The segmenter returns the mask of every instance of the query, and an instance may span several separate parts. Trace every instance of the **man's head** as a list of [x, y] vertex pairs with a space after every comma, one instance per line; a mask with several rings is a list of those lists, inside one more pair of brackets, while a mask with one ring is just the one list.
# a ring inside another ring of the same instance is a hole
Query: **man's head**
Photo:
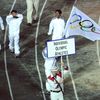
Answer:
[[17, 15], [17, 11], [16, 10], [12, 10], [11, 13], [14, 17], [15, 16]]
[[55, 11], [55, 17], [60, 18], [62, 13], [63, 12], [59, 9], [58, 9], [56, 10]]

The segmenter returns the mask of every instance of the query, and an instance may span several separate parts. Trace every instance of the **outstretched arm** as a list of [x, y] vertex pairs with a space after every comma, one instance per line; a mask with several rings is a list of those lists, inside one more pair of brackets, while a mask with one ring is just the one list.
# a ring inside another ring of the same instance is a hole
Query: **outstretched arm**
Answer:
[[53, 30], [53, 19], [50, 23], [49, 28], [48, 35], [51, 35]]

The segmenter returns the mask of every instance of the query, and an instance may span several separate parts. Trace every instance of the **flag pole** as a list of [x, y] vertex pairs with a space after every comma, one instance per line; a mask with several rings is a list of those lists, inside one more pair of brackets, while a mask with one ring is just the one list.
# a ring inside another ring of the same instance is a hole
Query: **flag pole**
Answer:
[[[99, 50], [100, 52], [99, 47], [99, 40], [97, 40], [96, 43], [97, 51], [97, 55], [99, 64], [100, 66], [100, 55]], [[98, 23], [100, 26], [100, 15], [99, 17]]]
[[[69, 70], [69, 72], [71, 79], [74, 91], [74, 92], [76, 99], [76, 100], [80, 100], [79, 99], [76, 88], [75, 84], [71, 70], [70, 63], [69, 65], [69, 61], [68, 52], [66, 58], [68, 68]], [[73, 4], [73, 6], [76, 5], [77, 1], [78, 0], [75, 0]], [[72, 8], [73, 8], [73, 7], [72, 6]]]
[[67, 54], [66, 58], [67, 64], [69, 71], [69, 72], [71, 79], [74, 91], [74, 92], [76, 99], [77, 100], [79, 100], [78, 93], [77, 95], [77, 90], [75, 84], [71, 70], [71, 68], [69, 62], [69, 58]]
[[[63, 81], [64, 79], [64, 70], [62, 65], [63, 61], [62, 55], [61, 57], [61, 70]], [[63, 83], [63, 92], [64, 90], [64, 81]]]
[[78, 0], [75, 0], [73, 6], [76, 5], [77, 1]]
[[96, 41], [97, 51], [97, 55], [99, 64], [100, 66], [100, 58], [99, 47], [99, 40]]

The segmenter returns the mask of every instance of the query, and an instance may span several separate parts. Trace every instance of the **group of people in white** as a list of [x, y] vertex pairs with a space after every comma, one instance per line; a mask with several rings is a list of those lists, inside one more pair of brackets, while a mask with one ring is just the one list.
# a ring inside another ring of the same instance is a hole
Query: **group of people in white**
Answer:
[[[68, 75], [69, 70], [68, 67], [65, 66], [63, 62], [61, 62], [61, 66], [63, 69], [63, 71], [60, 70], [59, 66], [57, 66], [58, 61], [60, 60], [57, 60], [62, 58], [60, 57], [53, 57], [49, 58], [48, 56], [47, 47], [45, 47], [42, 52], [43, 57], [45, 61], [44, 63], [46, 79], [46, 88], [50, 93], [50, 99], [53, 100], [64, 100], [63, 93], [64, 93], [63, 88], [63, 86], [65, 74]], [[17, 58], [20, 54], [19, 38], [21, 37], [19, 37], [20, 31], [20, 26], [23, 20], [23, 15], [18, 13], [17, 10], [12, 10], [8, 16], [7, 14], [6, 20], [9, 31], [9, 36], [8, 34], [9, 40], [9, 50], [14, 53]], [[52, 39], [51, 40], [63, 39], [65, 34], [64, 35], [65, 22], [63, 18], [61, 17], [62, 13], [62, 11], [58, 9], [56, 10], [55, 11], [55, 16], [51, 21], [49, 27], [48, 35], [52, 35]], [[35, 12], [36, 12], [34, 16], [34, 20], [37, 20], [38, 14], [38, 12], [39, 0], [26, 0], [27, 6], [27, 25], [30, 26], [32, 25], [32, 21], [33, 17], [32, 16], [33, 10], [33, 6], [34, 4]], [[0, 17], [0, 22], [1, 30], [3, 31], [5, 30], [2, 17]]]
[[[46, 88], [48, 92], [49, 90], [50, 94], [50, 99], [53, 100], [64, 100], [64, 95], [63, 97], [64, 90], [63, 85], [65, 78], [66, 76], [66, 78], [69, 77], [69, 71], [68, 67], [64, 65], [63, 61], [61, 61], [61, 63], [59, 67], [58, 61], [59, 62], [61, 60], [58, 60], [63, 58], [61, 57], [48, 57], [48, 52], [47, 48], [48, 50], [47, 46], [43, 49], [42, 54], [45, 62], [44, 63], [45, 70], [46, 80]], [[57, 40], [62, 39], [64, 38], [64, 34], [65, 22], [63, 18], [61, 17], [62, 13], [63, 12], [59, 9], [58, 9], [56, 10], [55, 11], [55, 16], [51, 21], [49, 27], [48, 35], [52, 35], [52, 39], [50, 40]], [[61, 69], [60, 66], [63, 67]], [[61, 70], [62, 69], [64, 70]]]
[[[17, 10], [12, 10], [8, 16], [6, 18], [6, 22], [8, 27], [8, 31], [6, 30], [4, 26], [3, 20], [1, 16], [0, 19], [0, 23], [1, 29], [3, 32], [3, 34], [5, 29], [6, 31], [8, 32], [9, 30], [8, 38], [9, 36], [9, 50], [13, 53], [14, 53], [16, 58], [19, 57], [20, 53], [19, 38], [20, 40], [20, 26], [23, 20], [23, 15], [18, 13]], [[36, 21], [38, 18], [38, 14], [39, 16], [38, 12], [39, 4], [39, 0], [26, 0], [27, 10], [27, 26], [32, 26], [32, 20]], [[1, 43], [0, 45], [0, 50], [1, 48]], [[34, 16], [33, 14], [34, 11]]]

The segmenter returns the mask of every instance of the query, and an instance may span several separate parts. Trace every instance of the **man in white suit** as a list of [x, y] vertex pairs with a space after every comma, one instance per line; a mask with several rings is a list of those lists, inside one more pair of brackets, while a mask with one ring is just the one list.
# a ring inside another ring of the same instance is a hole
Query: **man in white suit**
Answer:
[[11, 52], [14, 52], [16, 57], [18, 57], [20, 54], [19, 39], [20, 28], [20, 24], [21, 24], [23, 19], [23, 15], [22, 14], [18, 14], [16, 10], [12, 10], [10, 16], [9, 14], [6, 18], [6, 21], [9, 27], [9, 48]]
[[63, 12], [59, 9], [56, 9], [58, 10], [55, 10], [55, 16], [51, 21], [49, 27], [48, 35], [52, 35], [52, 40], [61, 39], [64, 37], [64, 33], [65, 23], [64, 19], [61, 17], [62, 13]]

